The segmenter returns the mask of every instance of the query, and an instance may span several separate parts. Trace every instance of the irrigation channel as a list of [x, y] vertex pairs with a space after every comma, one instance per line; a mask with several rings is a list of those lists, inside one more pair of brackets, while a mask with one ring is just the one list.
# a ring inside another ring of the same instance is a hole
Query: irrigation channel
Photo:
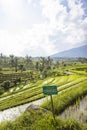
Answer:
[[87, 123], [87, 96], [84, 97], [84, 98], [80, 100], [80, 99], [77, 100], [75, 104], [69, 107], [59, 116], [63, 117], [61, 118], [64, 119], [68, 118], [66, 119], [70, 118], [74, 118], [81, 121], [82, 122]]
[[34, 104], [35, 105], [39, 105], [46, 100], [47, 100], [47, 98], [43, 98], [41, 99], [40, 99], [36, 101], [22, 105], [15, 107], [2, 111], [0, 111], [0, 122], [5, 121], [14, 120], [15, 119], [23, 113], [29, 105]]

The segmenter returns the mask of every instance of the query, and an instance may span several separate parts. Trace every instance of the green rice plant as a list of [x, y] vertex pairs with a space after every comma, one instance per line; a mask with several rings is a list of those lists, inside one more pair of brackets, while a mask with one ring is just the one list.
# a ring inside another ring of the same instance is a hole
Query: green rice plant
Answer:
[[[83, 96], [81, 95], [85, 96], [87, 93], [87, 86], [86, 88], [87, 81], [86, 81], [82, 82], [82, 83], [77, 85], [77, 87], [73, 89], [73, 88], [69, 90], [71, 91], [65, 91], [65, 92], [60, 94], [57, 96], [53, 97], [54, 105], [54, 110], [56, 115], [57, 113], [57, 115], [61, 113], [64, 109], [75, 102], [77, 98]], [[43, 107], [49, 110], [51, 110], [51, 104], [50, 100], [48, 101], [43, 103], [42, 106]]]
[[[8, 93], [4, 95], [4, 94], [0, 96], [1, 98], [4, 97], [15, 94], [19, 94], [20, 92], [24, 92], [32, 88], [39, 87], [43, 86], [46, 82], [46, 85], [51, 84], [55, 85], [53, 84], [60, 86], [72, 81], [78, 79], [79, 77], [78, 75], [72, 75], [70, 76], [60, 76], [52, 78], [49, 77], [43, 80], [39, 80], [35, 83], [29, 83], [29, 87], [17, 90], [16, 92], [15, 90], [17, 89], [14, 87], [14, 91], [11, 92], [9, 91], [10, 92], [6, 92]], [[81, 75], [80, 77], [81, 78]], [[85, 78], [85, 77], [84, 76], [84, 78]], [[53, 80], [50, 80], [51, 79]], [[66, 80], [67, 79], [69, 80]], [[48, 82], [49, 81], [51, 82]], [[23, 85], [22, 84], [22, 86], [23, 86]]]
[[[4, 99], [0, 101], [0, 110], [2, 110], [12, 107], [27, 103], [28, 103], [30, 102], [44, 97], [42, 87], [44, 83], [46, 80], [46, 79], [44, 80], [40, 80], [42, 81], [38, 83], [42, 83], [40, 84], [36, 83], [36, 86], [33, 86], [24, 91], [20, 91], [19, 93], [15, 93], [7, 98], [8, 99]], [[86, 79], [85, 77], [83, 77], [79, 78], [81, 79], [77, 78], [79, 80], [75, 81], [74, 81], [69, 84], [63, 85], [65, 86], [60, 86], [59, 88], [59, 92], [62, 92], [70, 90], [72, 88], [78, 87], [79, 85], [83, 83]], [[48, 81], [52, 81], [54, 79], [50, 80], [50, 78], [47, 78]], [[63, 102], [62, 103], [63, 105]]]

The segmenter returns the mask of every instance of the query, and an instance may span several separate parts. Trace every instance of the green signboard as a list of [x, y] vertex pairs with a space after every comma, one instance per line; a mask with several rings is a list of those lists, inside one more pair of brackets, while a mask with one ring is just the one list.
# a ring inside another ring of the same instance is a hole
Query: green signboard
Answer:
[[43, 86], [43, 93], [46, 95], [54, 95], [58, 94], [57, 87], [58, 86]]

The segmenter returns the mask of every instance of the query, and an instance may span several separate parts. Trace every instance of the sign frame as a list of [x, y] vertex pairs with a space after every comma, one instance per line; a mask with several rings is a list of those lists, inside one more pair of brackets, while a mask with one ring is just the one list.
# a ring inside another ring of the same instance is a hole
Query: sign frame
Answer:
[[43, 86], [43, 93], [46, 95], [57, 95], [58, 93], [57, 86], [53, 85], [49, 86]]

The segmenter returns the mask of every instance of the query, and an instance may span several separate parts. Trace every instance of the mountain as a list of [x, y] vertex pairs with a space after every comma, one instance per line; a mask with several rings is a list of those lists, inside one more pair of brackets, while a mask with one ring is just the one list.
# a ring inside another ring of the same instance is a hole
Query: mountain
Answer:
[[79, 48], [73, 48], [69, 50], [61, 52], [51, 55], [51, 57], [87, 57], [87, 43], [86, 45], [78, 47]]

